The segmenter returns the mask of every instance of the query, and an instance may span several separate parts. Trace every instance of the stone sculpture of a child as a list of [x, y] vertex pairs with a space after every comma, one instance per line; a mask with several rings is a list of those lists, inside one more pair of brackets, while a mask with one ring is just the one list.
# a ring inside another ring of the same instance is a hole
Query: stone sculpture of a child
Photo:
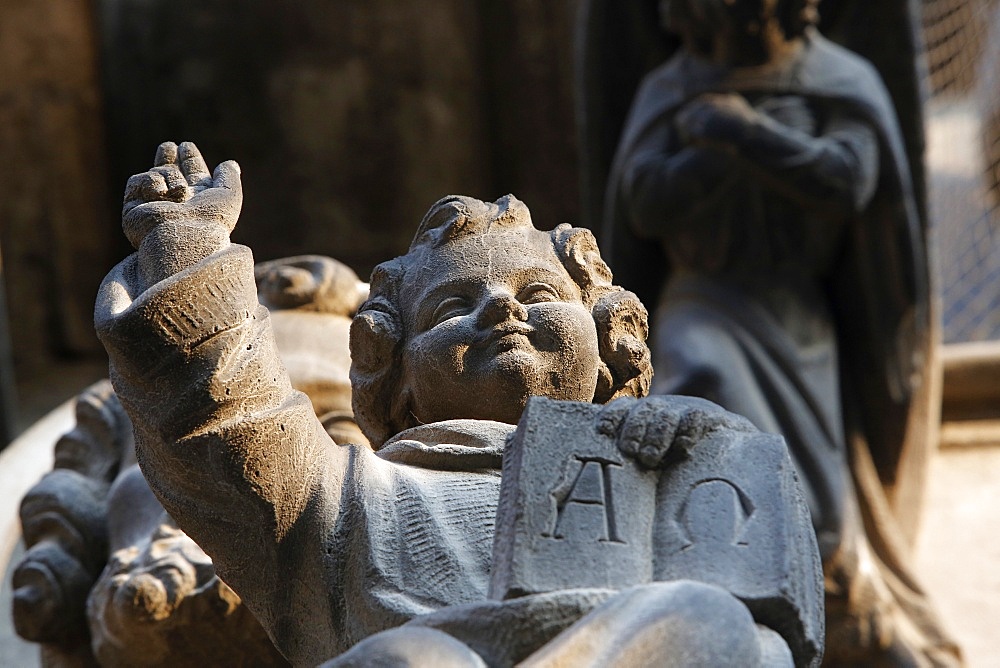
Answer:
[[[138, 251], [113, 270], [101, 287], [94, 319], [110, 356], [112, 382], [135, 427], [138, 458], [151, 487], [177, 523], [211, 555], [222, 578], [238, 592], [284, 655], [296, 665], [315, 665], [353, 648], [338, 665], [358, 665], [379, 658], [406, 665], [507, 665], [524, 660], [540, 665], [609, 665], [642, 657], [666, 665], [793, 660], [785, 638], [756, 622], [748, 607], [722, 588], [694, 582], [653, 583], [623, 592], [577, 588], [506, 601], [487, 601], [503, 449], [530, 396], [595, 403], [645, 395], [650, 379], [645, 310], [634, 296], [614, 286], [590, 232], [561, 225], [548, 234], [534, 229], [525, 206], [509, 195], [492, 205], [461, 196], [442, 199], [426, 215], [407, 254], [375, 269], [369, 299], [356, 316], [351, 334], [355, 415], [372, 446], [335, 446], [319, 424], [305, 396], [293, 390], [276, 355], [266, 310], [257, 303], [250, 251], [228, 241], [242, 202], [237, 164], [223, 162], [212, 176], [194, 145], [161, 144], [153, 169], [128, 181], [122, 227]], [[660, 466], [672, 443], [696, 441], [709, 433], [753, 430], [749, 423], [706, 402], [660, 399], [613, 401], [601, 417], [618, 425], [618, 448], [650, 467]], [[793, 659], [808, 664], [822, 649], [813, 646]]]

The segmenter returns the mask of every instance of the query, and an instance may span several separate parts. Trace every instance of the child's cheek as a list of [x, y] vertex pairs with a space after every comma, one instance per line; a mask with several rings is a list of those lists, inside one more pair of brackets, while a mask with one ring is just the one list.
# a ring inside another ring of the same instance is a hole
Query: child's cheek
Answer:
[[475, 336], [475, 331], [470, 325], [470, 319], [466, 317], [459, 317], [448, 320], [425, 332], [415, 339], [411, 345], [413, 353], [420, 356], [424, 364], [439, 367], [441, 371], [450, 372], [460, 372], [463, 367], [463, 358]]
[[573, 355], [587, 355], [592, 351], [596, 356], [597, 348], [597, 336], [596, 327], [590, 312], [581, 305], [566, 303], [550, 303], [535, 308], [534, 318], [529, 318], [529, 323], [536, 327], [536, 347], [542, 351]]

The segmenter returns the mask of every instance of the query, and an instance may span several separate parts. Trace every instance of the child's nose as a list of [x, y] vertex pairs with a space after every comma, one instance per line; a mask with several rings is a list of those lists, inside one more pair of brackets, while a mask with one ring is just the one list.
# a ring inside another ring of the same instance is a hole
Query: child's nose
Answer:
[[509, 319], [513, 319], [526, 322], [528, 316], [526, 307], [517, 300], [514, 295], [506, 291], [498, 291], [491, 294], [481, 309], [479, 318], [481, 326], [491, 326]]

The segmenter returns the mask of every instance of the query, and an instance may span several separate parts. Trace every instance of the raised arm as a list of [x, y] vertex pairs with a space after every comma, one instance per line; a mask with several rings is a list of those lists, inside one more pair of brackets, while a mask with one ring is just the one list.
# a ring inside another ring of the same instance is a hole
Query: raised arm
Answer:
[[239, 168], [234, 161], [221, 164], [211, 176], [194, 144], [161, 144], [153, 169], [129, 179], [123, 210], [123, 229], [137, 251], [110, 272], [101, 287], [94, 315], [98, 333], [110, 356], [112, 382], [134, 424], [139, 462], [152, 489], [179, 526], [197, 541], [212, 558], [221, 577], [237, 591], [276, 641], [293, 634], [294, 614], [331, 620], [327, 591], [304, 592], [296, 581], [321, 582], [323, 547], [337, 519], [343, 474], [349, 450], [334, 446], [315, 417], [306, 396], [293, 390], [278, 359], [266, 309], [257, 303], [251, 251], [229, 242], [228, 236], [237, 221], [242, 199]]

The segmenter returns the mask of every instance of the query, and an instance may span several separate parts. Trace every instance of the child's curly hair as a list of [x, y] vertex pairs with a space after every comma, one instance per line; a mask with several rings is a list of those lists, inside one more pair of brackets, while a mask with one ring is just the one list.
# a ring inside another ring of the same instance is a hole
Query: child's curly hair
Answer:
[[[417, 424], [411, 412], [409, 396], [399, 386], [403, 366], [400, 355], [407, 336], [399, 296], [410, 262], [406, 259], [422, 249], [438, 247], [463, 236], [482, 233], [492, 227], [534, 229], [527, 207], [511, 194], [491, 204], [470, 197], [450, 196], [437, 201], [424, 217], [406, 255], [381, 264], [373, 270], [369, 296], [354, 318], [350, 333], [352, 400], [357, 423], [376, 449], [395, 434]], [[584, 304], [591, 310], [597, 329], [601, 359], [594, 402], [603, 403], [622, 396], [640, 397], [648, 394], [652, 373], [650, 354], [645, 342], [648, 332], [647, 311], [634, 294], [612, 284], [612, 272], [601, 258], [595, 238], [589, 230], [561, 224], [549, 233], [554, 249], [570, 276], [580, 287]]]

